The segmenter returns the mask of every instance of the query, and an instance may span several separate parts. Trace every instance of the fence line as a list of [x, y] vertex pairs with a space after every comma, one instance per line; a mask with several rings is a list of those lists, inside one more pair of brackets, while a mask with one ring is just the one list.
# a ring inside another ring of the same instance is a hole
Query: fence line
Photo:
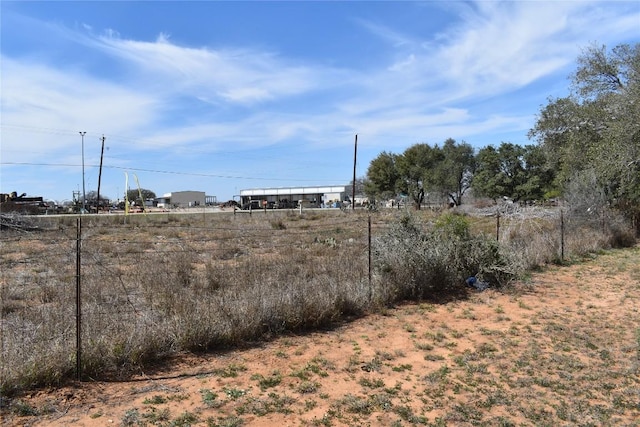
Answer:
[[[202, 216], [173, 219], [169, 216], [150, 218], [138, 217], [125, 223], [112, 218], [92, 216], [44, 220], [51, 230], [38, 233], [2, 236], [0, 251], [2, 265], [0, 330], [1, 384], [16, 382], [16, 370], [49, 369], [64, 373], [70, 371], [69, 360], [75, 360], [75, 377], [80, 380], [95, 369], [99, 357], [106, 354], [116, 361], [127, 358], [144, 362], [151, 350], [136, 348], [135, 339], [150, 340], [149, 349], [178, 348], [200, 342], [205, 347], [250, 336], [249, 327], [261, 328], [257, 321], [266, 323], [267, 332], [282, 325], [297, 327], [299, 310], [313, 311], [312, 298], [340, 305], [353, 296], [362, 295], [362, 305], [375, 297], [373, 239], [389, 231], [391, 219], [407, 213], [394, 211], [361, 215], [344, 213], [328, 219], [316, 213], [307, 217], [274, 215]], [[495, 226], [482, 231], [502, 242], [531, 241], [526, 227], [536, 226], [539, 236], [555, 247], [562, 262], [576, 250], [570, 244], [587, 230], [603, 233], [616, 226], [610, 214], [584, 215], [556, 210], [547, 216], [543, 224], [529, 219], [526, 224], [517, 214], [495, 212]], [[38, 366], [37, 354], [47, 355], [54, 366]], [[280, 314], [270, 313], [276, 303], [288, 308]], [[339, 309], [348, 313], [348, 304]]]
[[82, 361], [81, 344], [82, 343], [81, 336], [81, 295], [82, 273], [81, 269], [82, 263], [82, 218], [81, 216], [77, 218], [77, 229], [76, 252], [76, 380], [82, 380]]

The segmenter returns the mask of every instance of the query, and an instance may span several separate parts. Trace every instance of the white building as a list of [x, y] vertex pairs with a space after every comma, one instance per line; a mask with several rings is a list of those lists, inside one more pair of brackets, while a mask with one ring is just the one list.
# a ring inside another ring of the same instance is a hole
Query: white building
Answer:
[[177, 192], [165, 193], [162, 197], [157, 198], [157, 206], [160, 208], [166, 208], [179, 207], [184, 208], [200, 206], [205, 206], [206, 197], [205, 192], [195, 191], [181, 191]]
[[242, 207], [261, 208], [265, 206], [269, 208], [297, 208], [301, 202], [304, 207], [337, 207], [346, 200], [349, 200], [347, 190], [351, 186], [315, 186], [311, 187], [294, 187], [272, 188], [261, 188], [240, 190], [240, 203]]

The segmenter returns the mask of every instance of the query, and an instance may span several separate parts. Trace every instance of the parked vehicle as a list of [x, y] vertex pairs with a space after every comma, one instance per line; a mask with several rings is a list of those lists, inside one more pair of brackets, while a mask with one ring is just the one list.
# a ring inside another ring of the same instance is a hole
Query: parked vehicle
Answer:
[[243, 210], [253, 210], [260, 209], [262, 208], [260, 200], [252, 200], [247, 203], [245, 203], [242, 207]]

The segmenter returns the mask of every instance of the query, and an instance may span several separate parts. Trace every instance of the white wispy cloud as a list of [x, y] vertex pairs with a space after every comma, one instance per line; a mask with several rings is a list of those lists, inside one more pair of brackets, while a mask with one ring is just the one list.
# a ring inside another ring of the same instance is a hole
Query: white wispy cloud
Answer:
[[245, 104], [253, 104], [306, 93], [327, 82], [331, 72], [318, 67], [311, 67], [304, 65], [289, 65], [287, 61], [270, 52], [257, 51], [246, 48], [227, 48], [214, 50], [206, 47], [193, 48], [175, 44], [164, 34], [160, 34], [156, 40], [152, 42], [129, 40], [108, 36], [103, 36], [87, 40], [96, 48], [104, 51], [128, 64], [143, 82], [153, 75], [156, 82], [172, 82], [165, 90], [200, 96], [209, 100]]
[[[154, 39], [145, 40], [122, 37], [116, 22], [101, 30], [92, 21], [67, 27], [26, 18], [22, 21], [30, 26], [40, 25], [45, 37], [64, 40], [64, 48], [85, 50], [71, 60], [41, 47], [25, 54], [2, 55], [2, 161], [43, 161], [79, 164], [79, 130], [87, 131], [87, 141], [94, 147], [98, 137], [105, 133], [111, 146], [111, 164], [126, 165], [176, 158], [275, 147], [304, 146], [309, 150], [308, 162], [318, 162], [312, 151], [349, 145], [355, 132], [362, 136], [370, 150], [400, 152], [415, 142], [439, 143], [450, 137], [471, 141], [487, 134], [526, 133], [540, 104], [548, 95], [535, 86], [541, 79], [565, 79], [582, 48], [593, 41], [611, 45], [618, 40], [639, 39], [640, 9], [631, 2], [617, 2], [614, 9], [605, 2], [533, 2], [436, 2], [451, 15], [451, 22], [438, 23], [437, 32], [385, 23], [384, 15], [374, 22], [355, 16], [358, 31], [375, 36], [367, 41], [369, 47], [381, 46], [376, 58], [365, 67], [320, 57], [313, 59], [292, 54], [274, 45], [268, 50], [253, 46], [179, 44], [166, 30], [157, 27]], [[515, 94], [541, 100], [527, 106], [508, 96]], [[87, 163], [97, 161], [95, 150], [89, 151]], [[304, 169], [304, 164], [297, 159], [286, 162]], [[341, 63], [342, 67], [329, 67], [327, 63]], [[107, 63], [114, 74], [101, 69]]]
[[[82, 130], [96, 135], [105, 131], [126, 134], [134, 133], [137, 128], [148, 126], [152, 121], [158, 105], [152, 96], [106, 81], [75, 72], [29, 61], [19, 61], [2, 55], [2, 119], [7, 138], [3, 138], [3, 160], [7, 161], [14, 160], [12, 153], [17, 151], [22, 159], [32, 159], [48, 153], [54, 153], [76, 144], [79, 137], [74, 130]], [[37, 131], [27, 139], [14, 139], [10, 131], [20, 128], [31, 129]], [[52, 138], [51, 133], [60, 135]]]
[[[448, 136], [463, 135], [494, 131], [505, 127], [525, 133], [533, 119], [532, 113], [526, 114], [505, 108], [503, 112], [484, 117], [478, 112], [467, 111], [463, 114], [450, 114], [461, 110], [459, 106], [509, 94], [533, 84], [538, 80], [553, 75], [566, 75], [585, 42], [584, 33], [604, 40], [615, 39], [637, 33], [640, 20], [637, 11], [621, 19], [611, 11], [588, 2], [477, 2], [470, 5], [456, 3], [456, 9], [462, 18], [437, 34], [434, 39], [418, 42], [391, 29], [386, 30], [379, 25], [367, 24], [364, 28], [390, 40], [398, 49], [388, 67], [374, 71], [360, 81], [364, 94], [341, 106], [340, 110], [354, 118], [365, 129], [375, 129], [379, 134], [388, 131], [414, 133], [424, 132], [425, 136], [442, 135], [442, 131], [452, 132]], [[402, 119], [397, 118], [397, 111], [406, 111]], [[401, 39], [405, 43], [393, 43]], [[538, 106], [531, 105], [529, 111]]]

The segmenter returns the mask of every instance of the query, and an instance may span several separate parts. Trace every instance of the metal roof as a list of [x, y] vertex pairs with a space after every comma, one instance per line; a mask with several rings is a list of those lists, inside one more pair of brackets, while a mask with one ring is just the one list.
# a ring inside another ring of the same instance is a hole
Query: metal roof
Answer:
[[340, 193], [346, 191], [346, 186], [313, 186], [311, 187], [290, 187], [268, 188], [245, 189], [240, 191], [240, 196], [256, 196], [279, 195], [308, 194], [333, 193]]

